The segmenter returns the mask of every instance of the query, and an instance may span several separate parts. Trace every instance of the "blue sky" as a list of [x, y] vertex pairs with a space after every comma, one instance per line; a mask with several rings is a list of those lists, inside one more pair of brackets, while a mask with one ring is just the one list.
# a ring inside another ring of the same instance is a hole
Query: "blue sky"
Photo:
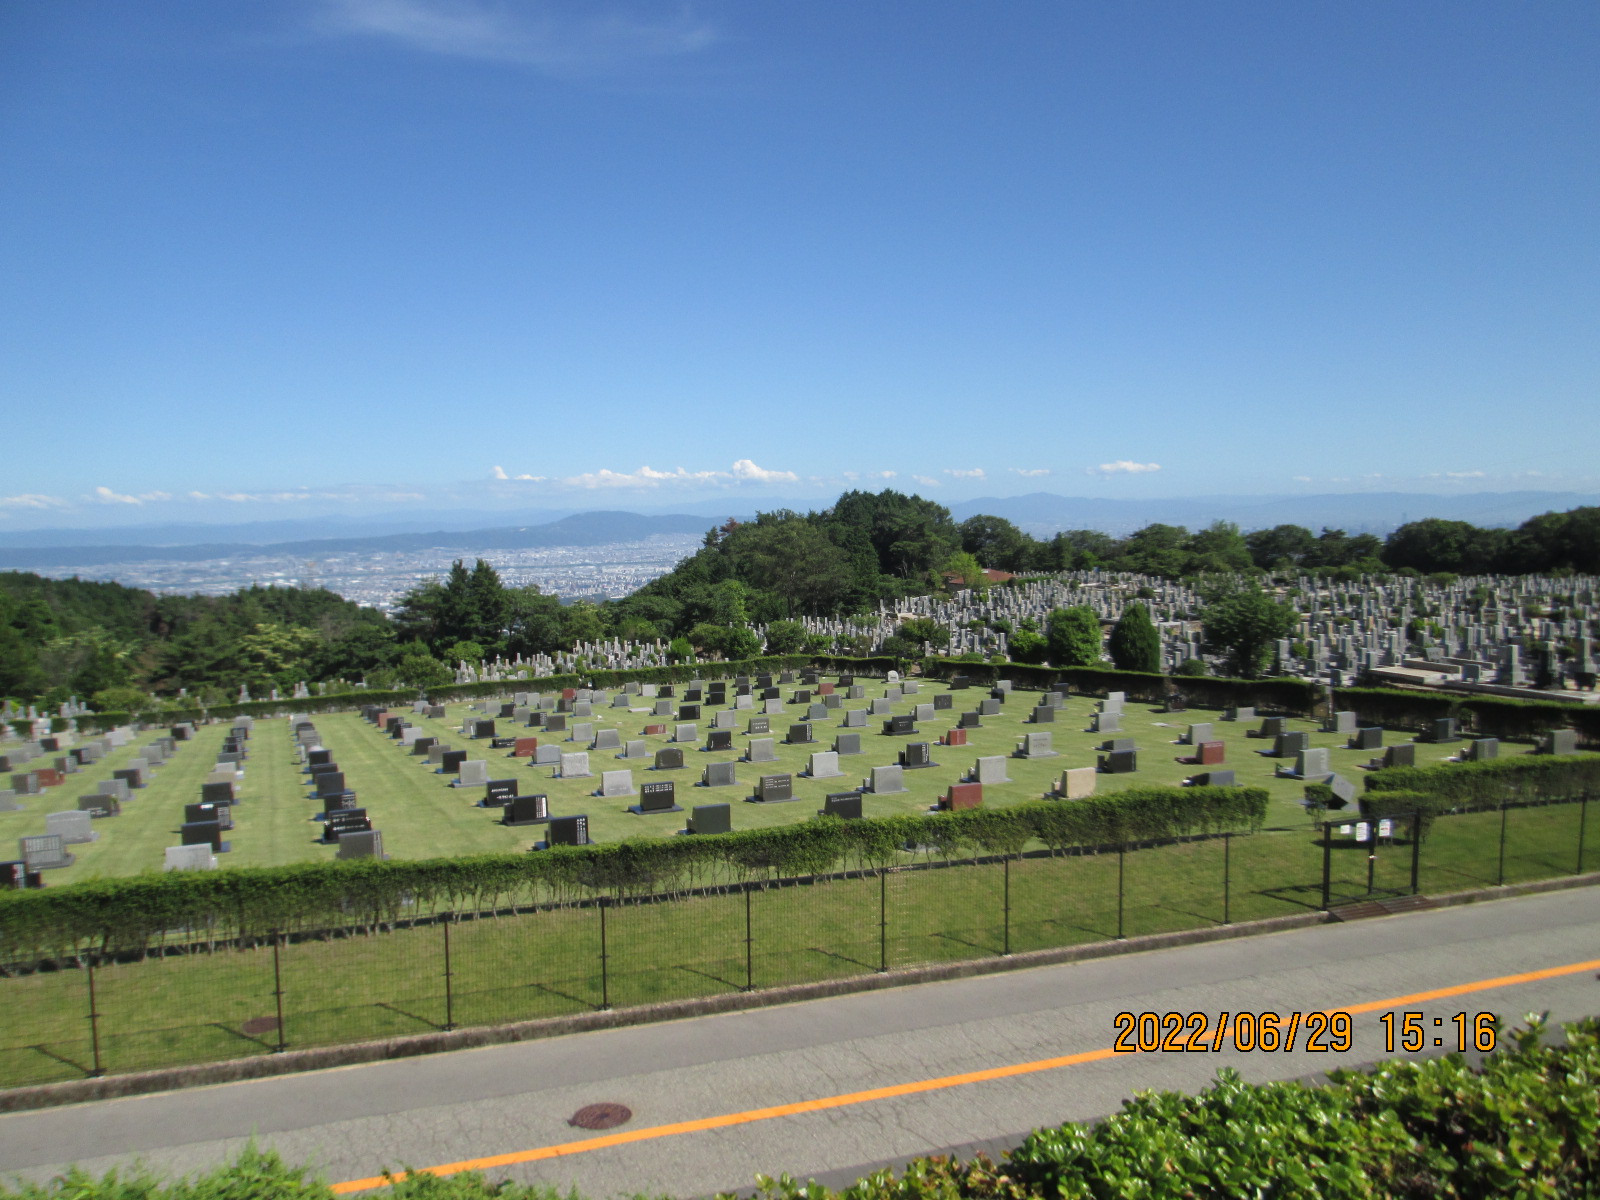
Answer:
[[6, 437], [0, 528], [140, 519], [224, 520], [417, 506], [654, 508], [725, 493], [828, 499], [844, 488], [894, 486], [942, 500], [1037, 491], [1127, 497], [1355, 490], [1600, 489], [1600, 5], [1585, 3], [875, 2], [499, 3], [493, 0], [7, 1], [0, 9], [0, 382]]

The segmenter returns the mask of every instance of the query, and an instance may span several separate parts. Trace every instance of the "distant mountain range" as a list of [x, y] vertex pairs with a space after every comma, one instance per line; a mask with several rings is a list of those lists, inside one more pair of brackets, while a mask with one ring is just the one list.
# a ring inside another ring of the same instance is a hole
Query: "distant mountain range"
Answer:
[[0, 569], [24, 570], [41, 567], [85, 567], [128, 562], [195, 562], [229, 558], [267, 556], [310, 557], [339, 552], [395, 552], [433, 549], [460, 550], [467, 553], [507, 549], [602, 545], [642, 540], [656, 534], [702, 534], [711, 526], [706, 517], [685, 514], [647, 515], [623, 512], [587, 512], [545, 524], [468, 530], [395, 533], [376, 536], [324, 538], [266, 543], [207, 542], [184, 545], [116, 545], [0, 548]]
[[[731, 515], [748, 520], [755, 512], [733, 514], [725, 501], [700, 501], [671, 513], [533, 511], [513, 515], [514, 524], [486, 525], [507, 517], [491, 512], [411, 514], [387, 519], [264, 522], [238, 525], [162, 525], [99, 530], [41, 530], [0, 534], [0, 569], [66, 568], [149, 561], [194, 562], [225, 558], [263, 556], [315, 557], [328, 553], [444, 549], [471, 552], [565, 546], [592, 546], [639, 540], [655, 534], [702, 534]], [[1385, 535], [1404, 522], [1430, 518], [1460, 519], [1481, 526], [1514, 526], [1539, 513], [1600, 504], [1600, 495], [1530, 492], [1441, 495], [1396, 492], [1266, 496], [1219, 496], [1139, 500], [1069, 497], [1043, 492], [1014, 497], [987, 497], [948, 505], [956, 521], [981, 513], [1005, 518], [1037, 538], [1072, 529], [1096, 529], [1119, 537], [1157, 521], [1197, 529], [1217, 520], [1234, 522], [1246, 531], [1287, 523]], [[769, 511], [791, 508], [802, 513], [827, 506], [814, 500], [769, 499], [757, 505], [740, 496], [738, 506]]]

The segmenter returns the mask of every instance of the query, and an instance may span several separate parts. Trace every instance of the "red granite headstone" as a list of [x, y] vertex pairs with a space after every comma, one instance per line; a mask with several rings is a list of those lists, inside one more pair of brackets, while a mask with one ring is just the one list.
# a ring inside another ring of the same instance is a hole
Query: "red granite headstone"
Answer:
[[532, 756], [538, 748], [538, 737], [519, 737], [514, 740], [511, 757], [525, 757]]
[[645, 726], [643, 732], [645, 736], [657, 736], [664, 735], [668, 727], [664, 724], [651, 724]]
[[1198, 744], [1196, 760], [1198, 764], [1206, 765], [1222, 764], [1225, 760], [1225, 743], [1221, 741], [1205, 741]]
[[941, 740], [941, 744], [948, 746], [963, 746], [968, 744], [967, 729], [956, 728], [948, 731]]
[[950, 785], [946, 795], [940, 802], [940, 809], [955, 811], [974, 809], [981, 806], [983, 788], [981, 783], [959, 783]]

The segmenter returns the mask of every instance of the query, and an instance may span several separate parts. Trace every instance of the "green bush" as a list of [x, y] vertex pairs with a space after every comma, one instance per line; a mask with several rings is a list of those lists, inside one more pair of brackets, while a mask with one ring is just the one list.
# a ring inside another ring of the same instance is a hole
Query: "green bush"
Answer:
[[1452, 807], [1474, 807], [1496, 805], [1504, 801], [1568, 800], [1600, 793], [1600, 756], [1587, 754], [1564, 756], [1528, 755], [1477, 762], [1424, 767], [1388, 768], [1368, 773], [1365, 784], [1367, 793], [1394, 792], [1420, 793], [1449, 801]]

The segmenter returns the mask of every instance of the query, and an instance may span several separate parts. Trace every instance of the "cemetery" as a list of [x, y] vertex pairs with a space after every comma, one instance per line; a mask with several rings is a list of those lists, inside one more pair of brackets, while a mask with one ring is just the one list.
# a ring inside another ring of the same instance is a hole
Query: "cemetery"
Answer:
[[[257, 925], [218, 944], [219, 953], [113, 957], [94, 967], [102, 996], [146, 997], [83, 1045], [83, 970], [29, 970], [6, 982], [23, 1041], [0, 1046], [0, 1085], [73, 1076], [72, 1063], [108, 1061], [117, 1070], [627, 1004], [1265, 917], [1311, 913], [1362, 895], [1455, 890], [1582, 869], [1587, 803], [1456, 814], [1533, 780], [1532, 796], [1569, 796], [1588, 789], [1590, 736], [1575, 729], [1473, 737], [1483, 712], [1444, 719], [1359, 689], [1324, 692], [1321, 706], [1273, 705], [1289, 693], [1271, 679], [1252, 686], [1254, 705], [1177, 702], [1160, 676], [1106, 689], [1106, 673], [1014, 672], [1016, 680], [984, 680], [978, 666], [931, 662], [929, 675], [903, 679], [841, 670], [775, 672], [770, 686], [758, 677], [511, 690], [480, 700], [397, 703], [310, 715], [234, 718], [184, 727], [58, 735], [57, 745], [79, 768], [58, 778], [15, 780], [0, 836], [51, 839], [13, 880], [46, 888], [122, 876], [378, 859], [399, 873], [389, 890], [280, 934]], [[810, 885], [800, 835], [821, 819], [851, 832]], [[428, 883], [444, 859], [486, 864], [471, 896]], [[1128, 794], [1158, 818], [1148, 838], [1117, 836], [1116, 797]], [[903, 844], [874, 841], [868, 827], [884, 817], [907, 821]], [[33, 935], [14, 919], [3, 926], [14, 965]], [[152, 927], [158, 942], [192, 945], [170, 918]], [[92, 797], [68, 820], [63, 786]], [[378, 936], [327, 937], [329, 919]], [[596, 856], [577, 884], [566, 855]], [[1402, 715], [1397, 728], [1374, 722], [1367, 705]], [[183, 1034], [153, 1041], [137, 1031], [165, 1024]], [[41, 754], [25, 743], [9, 747], [19, 767]], [[717, 857], [719, 838], [751, 848]], [[799, 684], [821, 698], [799, 711]], [[1017, 821], [962, 826], [989, 813]], [[609, 957], [592, 957], [603, 925]]]

